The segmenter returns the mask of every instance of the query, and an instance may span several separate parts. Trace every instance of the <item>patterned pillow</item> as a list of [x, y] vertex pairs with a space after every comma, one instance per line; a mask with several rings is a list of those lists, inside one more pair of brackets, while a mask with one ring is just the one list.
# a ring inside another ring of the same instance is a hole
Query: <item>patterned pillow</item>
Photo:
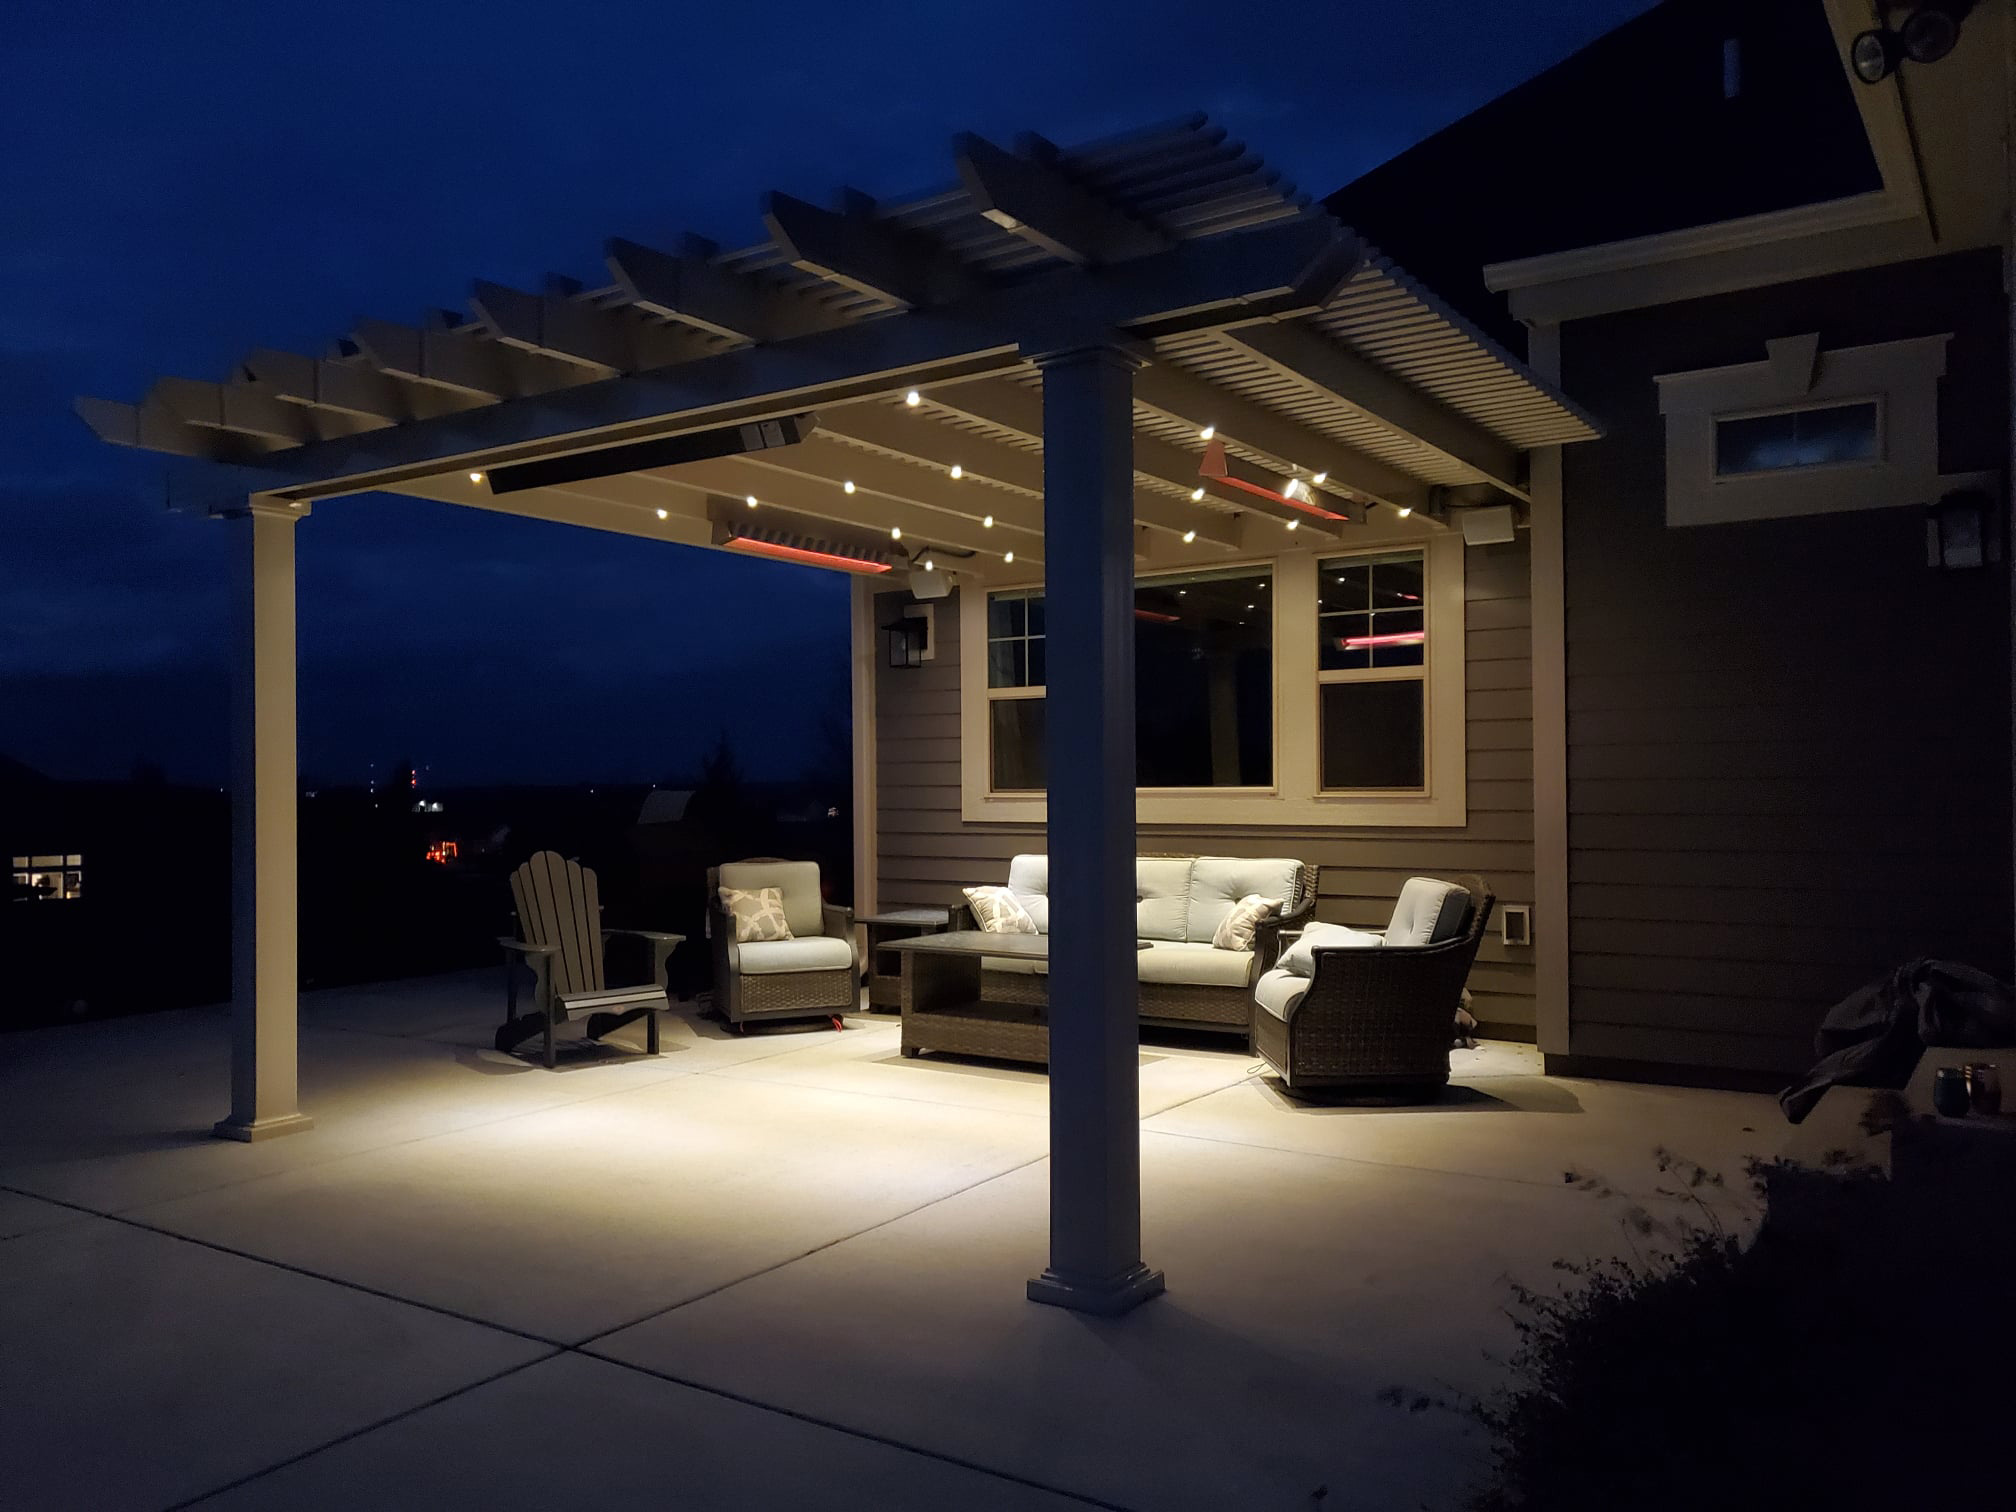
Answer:
[[1257, 925], [1283, 907], [1283, 900], [1265, 898], [1257, 894], [1249, 894], [1242, 898], [1231, 910], [1216, 930], [1212, 942], [1214, 949], [1244, 951], [1252, 949]]
[[723, 909], [733, 918], [736, 944], [788, 940], [794, 937], [783, 908], [782, 890], [774, 886], [748, 890], [723, 887], [718, 889]]
[[982, 932], [1009, 934], [1039, 934], [1033, 919], [1007, 886], [983, 886], [962, 889]]

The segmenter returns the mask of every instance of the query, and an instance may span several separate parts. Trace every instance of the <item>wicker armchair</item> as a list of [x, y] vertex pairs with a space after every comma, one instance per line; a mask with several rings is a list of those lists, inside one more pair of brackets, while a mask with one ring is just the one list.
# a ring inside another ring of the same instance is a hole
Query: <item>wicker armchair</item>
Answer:
[[[857, 1011], [860, 1001], [852, 909], [824, 903], [816, 863], [757, 858], [710, 868], [707, 873], [707, 923], [716, 1009], [739, 1034], [751, 1020], [829, 1017]], [[721, 907], [720, 888], [779, 887], [793, 940], [737, 945], [733, 918]]]
[[1480, 880], [1468, 876], [1459, 883], [1469, 895], [1468, 913], [1455, 937], [1428, 946], [1314, 947], [1314, 966], [1307, 990], [1278, 1014], [1255, 1001], [1252, 1016], [1254, 1050], [1293, 1092], [1315, 1089], [1388, 1089], [1423, 1094], [1422, 1101], [1438, 1097], [1449, 1078], [1449, 1058], [1462, 991], [1497, 899]]

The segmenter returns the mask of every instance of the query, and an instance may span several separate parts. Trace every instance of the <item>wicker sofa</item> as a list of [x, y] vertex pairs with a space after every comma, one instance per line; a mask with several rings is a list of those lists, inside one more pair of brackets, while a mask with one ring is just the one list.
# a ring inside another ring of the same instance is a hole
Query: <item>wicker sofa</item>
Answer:
[[1483, 882], [1473, 877], [1453, 883], [1418, 877], [1406, 882], [1387, 930], [1377, 933], [1324, 924], [1310, 924], [1292, 949], [1256, 983], [1252, 1006], [1253, 1048], [1292, 1092], [1319, 1089], [1391, 1091], [1408, 1100], [1433, 1100], [1446, 1085], [1461, 993], [1496, 901]]
[[[832, 1016], [856, 1011], [859, 991], [852, 910], [824, 903], [817, 863], [758, 858], [711, 867], [707, 873], [707, 921], [716, 1008], [739, 1034], [748, 1021]], [[741, 889], [779, 888], [793, 939], [737, 944], [734, 921], [721, 906], [721, 887]]]
[[[1206, 1029], [1244, 1036], [1250, 1031], [1251, 996], [1255, 982], [1276, 962], [1282, 929], [1298, 927], [1314, 911], [1315, 870], [1295, 859], [1144, 855], [1136, 858], [1136, 932], [1147, 947], [1139, 952], [1139, 1017], [1143, 1023], [1164, 1027]], [[1045, 1004], [1047, 962], [990, 957], [983, 959], [982, 989], [990, 1002]], [[1283, 900], [1283, 911], [1259, 924], [1251, 951], [1218, 950], [1211, 945], [1213, 935], [1234, 904], [1249, 893]], [[1011, 859], [1007, 885], [1045, 935], [1050, 921], [1047, 856], [1027, 853]], [[955, 909], [953, 928], [974, 928], [970, 909]]]

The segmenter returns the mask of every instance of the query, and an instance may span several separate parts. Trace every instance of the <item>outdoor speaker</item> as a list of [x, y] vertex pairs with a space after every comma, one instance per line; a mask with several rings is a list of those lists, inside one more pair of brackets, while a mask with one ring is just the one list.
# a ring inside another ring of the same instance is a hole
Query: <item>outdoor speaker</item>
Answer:
[[1490, 507], [1465, 509], [1461, 513], [1461, 529], [1466, 544], [1473, 546], [1509, 543], [1516, 539], [1516, 515], [1510, 504]]
[[919, 600], [939, 600], [947, 597], [951, 590], [950, 580], [945, 574], [936, 570], [922, 569], [913, 569], [909, 576], [908, 586], [913, 597]]

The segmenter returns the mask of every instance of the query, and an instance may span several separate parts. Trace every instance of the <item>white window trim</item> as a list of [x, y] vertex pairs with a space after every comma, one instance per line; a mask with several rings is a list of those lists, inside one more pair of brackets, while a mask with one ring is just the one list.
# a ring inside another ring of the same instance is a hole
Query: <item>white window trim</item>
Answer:
[[[1210, 567], [1269, 566], [1273, 572], [1274, 716], [1275, 784], [1266, 788], [1147, 789], [1137, 792], [1137, 823], [1202, 827], [1459, 827], [1467, 823], [1467, 747], [1465, 723], [1465, 558], [1460, 533], [1437, 529], [1410, 539], [1383, 535], [1376, 541], [1234, 561], [1212, 561]], [[1424, 551], [1428, 644], [1426, 711], [1427, 788], [1403, 793], [1325, 793], [1320, 789], [1317, 561], [1352, 555], [1382, 555], [1417, 546]], [[1045, 824], [1048, 809], [1043, 794], [992, 793], [986, 655], [987, 593], [1042, 586], [1040, 576], [1023, 580], [964, 584], [959, 592], [962, 820], [978, 823]]]
[[[1665, 422], [1667, 526], [1686, 527], [1929, 504], [1945, 490], [1938, 469], [1938, 381], [1944, 374], [1949, 333], [1815, 353], [1810, 373], [1801, 362], [1761, 361], [1657, 376], [1659, 406]], [[1727, 474], [1716, 473], [1716, 427], [1718, 420], [1871, 401], [1877, 402], [1879, 455], [1872, 460]]]

